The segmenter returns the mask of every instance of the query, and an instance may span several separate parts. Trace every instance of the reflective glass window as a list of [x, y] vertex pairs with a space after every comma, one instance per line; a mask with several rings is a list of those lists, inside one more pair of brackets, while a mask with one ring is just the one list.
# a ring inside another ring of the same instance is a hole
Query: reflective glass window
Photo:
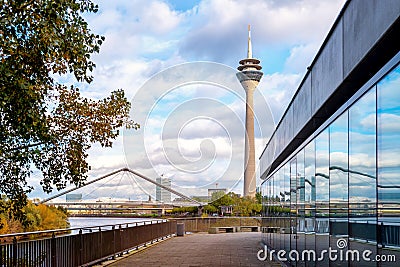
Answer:
[[297, 250], [297, 244], [296, 240], [297, 236], [296, 234], [297, 228], [297, 179], [297, 159], [295, 156], [290, 162], [290, 191], [291, 201], [290, 226], [292, 237], [290, 238], [291, 244], [291, 250]]
[[350, 216], [354, 218], [364, 218], [375, 214], [376, 204], [376, 101], [375, 88], [372, 88], [349, 109], [349, 188]]
[[[302, 251], [306, 249], [305, 244], [305, 185], [304, 162], [304, 149], [300, 150], [296, 157], [296, 165], [297, 163], [296, 172], [296, 178], [297, 184], [296, 188], [297, 204], [297, 231], [296, 236], [297, 250]], [[303, 266], [306, 264], [303, 262], [298, 262], [297, 266]]]
[[380, 228], [380, 240], [383, 245], [388, 246], [400, 247], [400, 65], [393, 70], [377, 84], [377, 139], [378, 186], [379, 216]]
[[288, 252], [292, 249], [290, 247], [291, 243], [291, 239], [290, 230], [291, 232], [290, 215], [291, 201], [290, 196], [291, 198], [290, 191], [290, 162], [289, 162], [284, 165], [283, 172], [284, 181], [285, 195], [285, 216], [282, 221], [283, 225], [281, 225], [281, 241], [284, 245], [284, 249]]
[[[316, 209], [316, 251], [319, 253], [329, 247], [329, 178], [329, 132], [327, 128], [316, 137], [315, 142], [315, 156], [316, 154], [315, 163], [316, 193], [316, 199], [315, 203]], [[324, 266], [328, 264], [328, 259], [324, 259], [324, 261], [318, 263]]]
[[[305, 227], [305, 245], [306, 249], [311, 250], [315, 250], [315, 202], [316, 198], [315, 181], [315, 144], [313, 139], [304, 149], [304, 169], [305, 179], [304, 177], [305, 185], [305, 208], [304, 206], [305, 214], [305, 219], [304, 223]], [[315, 262], [308, 262], [306, 266], [315, 266]]]
[[[349, 230], [350, 248], [360, 250], [368, 249], [376, 254], [376, 245], [368, 241], [376, 242], [376, 230], [376, 193], [377, 189], [376, 180], [376, 91], [374, 86], [356, 102], [349, 108], [349, 211]], [[358, 240], [367, 241], [370, 243], [362, 243]]]
[[348, 113], [347, 111], [337, 118], [329, 127], [330, 134], [329, 135], [329, 162], [330, 202], [329, 206], [330, 208], [329, 215], [330, 213], [330, 243], [331, 247], [335, 247], [336, 243], [339, 238], [347, 238], [348, 234]]

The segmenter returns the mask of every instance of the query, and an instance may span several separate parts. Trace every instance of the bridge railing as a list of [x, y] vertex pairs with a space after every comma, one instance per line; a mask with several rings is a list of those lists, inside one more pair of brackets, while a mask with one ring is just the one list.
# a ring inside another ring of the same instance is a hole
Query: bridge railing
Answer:
[[[59, 267], [68, 266], [88, 266], [107, 259], [113, 258], [126, 252], [159, 240], [172, 235], [176, 233], [176, 221], [159, 220], [155, 221], [148, 221], [126, 224], [99, 226], [87, 228], [76, 228], [68, 230], [79, 230], [78, 234], [57, 236], [56, 234], [66, 230], [56, 230], [14, 234], [0, 235], [0, 240], [6, 242], [0, 244], [0, 266], [55, 266]], [[51, 234], [52, 238], [44, 238], [32, 240], [21, 239], [40, 234]], [[12, 243], [8, 241], [11, 237]]]

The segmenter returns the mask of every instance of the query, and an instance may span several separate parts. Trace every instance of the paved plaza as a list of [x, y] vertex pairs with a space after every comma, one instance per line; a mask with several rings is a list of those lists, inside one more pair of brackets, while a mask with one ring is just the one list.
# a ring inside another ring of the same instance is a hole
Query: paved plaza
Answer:
[[211, 234], [202, 233], [186, 235], [183, 237], [175, 237], [162, 242], [144, 250], [114, 262], [108, 266], [122, 267], [139, 266], [233, 266], [281, 266], [276, 263], [272, 264], [269, 262], [262, 262], [257, 259], [257, 251], [262, 247], [260, 243], [261, 234], [254, 232], [242, 232], [240, 233], [233, 233]]

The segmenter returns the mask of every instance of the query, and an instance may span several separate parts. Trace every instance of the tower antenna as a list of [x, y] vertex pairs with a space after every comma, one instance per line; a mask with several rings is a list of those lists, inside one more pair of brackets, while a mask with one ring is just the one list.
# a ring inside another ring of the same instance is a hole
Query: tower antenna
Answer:
[[247, 58], [252, 58], [252, 51], [251, 36], [251, 32], [250, 23], [248, 26], [248, 45]]

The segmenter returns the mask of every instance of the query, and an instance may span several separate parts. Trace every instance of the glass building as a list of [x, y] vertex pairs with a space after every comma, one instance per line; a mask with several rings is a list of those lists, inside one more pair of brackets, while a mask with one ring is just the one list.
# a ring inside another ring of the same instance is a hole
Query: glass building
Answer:
[[[399, 31], [400, 1], [347, 1], [270, 140], [260, 159], [263, 182], [261, 186], [263, 200], [262, 239], [269, 249], [286, 251], [277, 259], [290, 266], [400, 266], [400, 58]], [[330, 260], [328, 253], [329, 247], [336, 251]], [[367, 250], [371, 254], [364, 259], [362, 253]], [[310, 251], [315, 251], [315, 257]]]
[[[165, 189], [160, 187], [161, 186], [156, 186], [156, 201], [168, 203], [172, 202], [171, 201], [171, 192]], [[156, 182], [164, 186], [171, 188], [171, 180], [170, 178], [158, 177], [156, 178]]]

